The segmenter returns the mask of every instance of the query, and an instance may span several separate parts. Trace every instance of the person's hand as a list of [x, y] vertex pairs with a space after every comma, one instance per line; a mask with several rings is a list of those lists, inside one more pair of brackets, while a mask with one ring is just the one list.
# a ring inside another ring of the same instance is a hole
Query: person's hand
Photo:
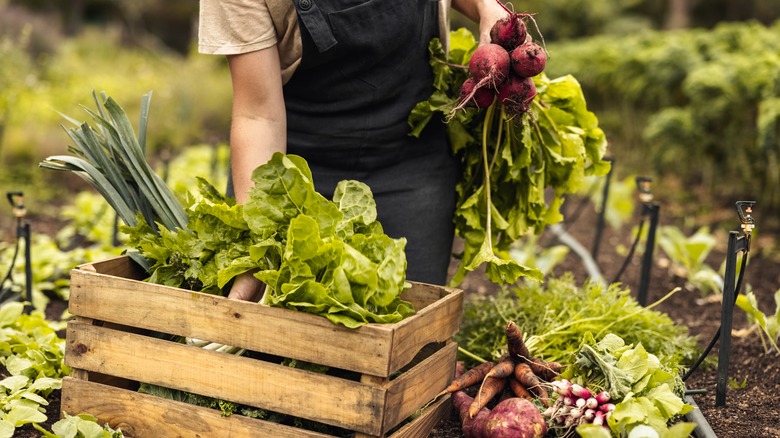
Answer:
[[228, 295], [229, 299], [257, 302], [263, 295], [265, 288], [265, 284], [263, 283], [254, 276], [254, 271], [250, 271], [239, 275], [236, 277]]
[[497, 0], [489, 0], [480, 7], [479, 20], [479, 45], [486, 44], [491, 42], [490, 31], [494, 24], [499, 20], [509, 15], [508, 11], [502, 7]]

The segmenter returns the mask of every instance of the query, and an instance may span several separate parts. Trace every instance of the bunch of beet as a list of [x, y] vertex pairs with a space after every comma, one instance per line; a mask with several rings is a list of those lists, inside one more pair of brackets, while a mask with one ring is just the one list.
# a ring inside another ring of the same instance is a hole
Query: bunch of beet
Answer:
[[479, 46], [471, 56], [468, 67], [470, 76], [461, 85], [459, 102], [455, 110], [467, 107], [487, 108], [497, 100], [503, 106], [508, 115], [517, 115], [527, 111], [536, 94], [536, 88], [532, 78], [544, 70], [547, 60], [547, 53], [543, 48], [531, 40], [525, 20], [533, 17], [528, 14], [519, 14], [509, 10], [504, 6], [509, 15], [497, 21], [490, 30], [491, 42]]
[[[441, 394], [452, 393], [453, 404], [460, 417], [463, 431], [466, 438], [543, 437], [547, 431], [547, 424], [540, 410], [534, 402], [544, 406], [551, 406], [548, 388], [552, 387], [551, 383], [561, 371], [562, 367], [558, 362], [547, 362], [530, 354], [522, 339], [522, 333], [515, 323], [510, 321], [506, 327], [508, 352], [495, 362], [485, 362], [458, 375]], [[476, 393], [473, 397], [465, 391], [472, 387], [476, 387]], [[495, 405], [492, 409], [488, 408], [492, 401]]]
[[614, 404], [610, 402], [610, 394], [606, 391], [594, 393], [587, 388], [565, 379], [552, 382], [555, 393], [559, 396], [552, 405], [543, 414], [556, 427], [571, 429], [579, 425], [588, 423], [607, 427], [607, 417], [615, 408]]

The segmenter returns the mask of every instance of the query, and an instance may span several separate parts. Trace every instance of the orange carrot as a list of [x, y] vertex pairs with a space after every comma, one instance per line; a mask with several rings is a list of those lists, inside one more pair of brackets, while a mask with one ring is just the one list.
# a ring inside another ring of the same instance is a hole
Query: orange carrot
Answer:
[[461, 375], [450, 383], [448, 387], [443, 390], [437, 397], [446, 394], [461, 390], [477, 384], [484, 380], [486, 373], [494, 366], [494, 362], [488, 361], [472, 368]]
[[491, 369], [485, 376], [485, 378], [489, 377], [502, 378], [510, 376], [514, 373], [515, 363], [508, 355], [503, 355], [499, 360]]
[[513, 377], [508, 379], [508, 384], [513, 394], [517, 397], [532, 400], [534, 399], [534, 396], [527, 390], [525, 386], [524, 386]]
[[533, 372], [544, 381], [553, 381], [560, 373], [563, 367], [559, 362], [548, 362], [533, 356], [528, 363]]
[[490, 401], [503, 390], [507, 383], [508, 378], [502, 378], [488, 377], [483, 380], [476, 397], [469, 407], [469, 414], [471, 418], [478, 413], [482, 408], [487, 406]]
[[510, 355], [515, 361], [520, 362], [527, 361], [531, 356], [523, 340], [522, 332], [516, 324], [511, 320], [507, 325], [505, 329], [507, 340], [507, 344]]
[[538, 376], [534, 373], [528, 364], [524, 363], [519, 363], [515, 368], [514, 377], [520, 383], [546, 406], [549, 406], [549, 395], [547, 392]]

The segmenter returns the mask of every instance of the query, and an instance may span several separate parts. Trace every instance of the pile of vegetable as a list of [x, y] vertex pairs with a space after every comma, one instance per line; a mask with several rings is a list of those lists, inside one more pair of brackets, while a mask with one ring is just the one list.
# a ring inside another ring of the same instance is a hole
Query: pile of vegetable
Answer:
[[240, 205], [222, 195], [204, 179], [199, 178], [199, 197], [189, 193], [175, 195], [153, 170], [145, 158], [145, 141], [150, 95], [144, 96], [139, 133], [137, 137], [124, 111], [112, 98], [94, 95], [98, 112], [88, 111], [96, 126], [71, 120], [77, 127], [67, 130], [75, 145], [68, 149], [76, 156], [51, 156], [41, 163], [42, 167], [73, 172], [89, 182], [111, 205], [125, 224], [120, 228], [128, 237], [129, 254], [147, 270], [149, 282], [222, 295], [237, 275], [252, 270], [266, 285], [265, 304], [318, 314], [347, 327], [356, 327], [369, 322], [394, 323], [414, 313], [412, 305], [399, 297], [409, 284], [405, 281], [406, 259], [404, 251], [406, 240], [389, 238], [376, 218], [376, 206], [369, 187], [357, 181], [341, 181], [330, 201], [315, 191], [311, 172], [305, 160], [295, 155], [276, 154], [268, 164], [258, 167], [253, 174], [254, 187], [246, 204]]
[[[409, 117], [412, 135], [418, 135], [431, 120], [445, 120], [453, 153], [461, 160], [463, 172], [457, 187], [457, 202], [454, 220], [457, 235], [463, 238], [464, 246], [457, 269], [449, 284], [459, 285], [467, 273], [484, 265], [487, 276], [494, 283], [511, 284], [524, 277], [541, 280], [542, 274], [538, 269], [521, 265], [509, 255], [510, 245], [527, 234], [540, 234], [547, 225], [562, 221], [559, 209], [565, 195], [577, 191], [584, 183], [585, 175], [606, 175], [611, 165], [603, 157], [608, 143], [595, 115], [588, 110], [581, 88], [572, 75], [549, 80], [541, 70], [548, 54], [530, 41], [524, 21], [529, 15], [511, 13], [507, 20], [495, 23], [495, 43], [480, 47], [470, 30], [461, 29], [451, 32], [449, 51], [445, 53], [440, 40], [434, 38], [429, 46], [434, 77], [434, 92], [429, 99], [416, 105]], [[494, 98], [505, 81], [509, 84], [519, 84], [520, 91], [505, 99]], [[512, 55], [497, 42], [503, 41], [516, 52], [515, 68], [529, 63], [536, 69], [512, 69]], [[521, 54], [528, 56], [529, 62], [519, 62]]]
[[[494, 438], [511, 437], [543, 437], [547, 432], [547, 425], [537, 406], [550, 406], [549, 386], [562, 370], [562, 365], [556, 362], [548, 362], [530, 354], [523, 341], [522, 332], [516, 324], [510, 321], [505, 327], [507, 352], [496, 362], [486, 361], [462, 373], [458, 372], [456, 377], [440, 395], [452, 394], [454, 407], [460, 418], [464, 434], [467, 438], [476, 437]], [[473, 397], [466, 392], [470, 388], [478, 387]], [[490, 404], [496, 405], [489, 409]]]

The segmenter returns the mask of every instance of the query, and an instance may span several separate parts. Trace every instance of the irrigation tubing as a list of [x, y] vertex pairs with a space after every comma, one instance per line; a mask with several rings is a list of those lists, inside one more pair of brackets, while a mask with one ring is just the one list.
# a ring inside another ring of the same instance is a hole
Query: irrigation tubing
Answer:
[[617, 273], [611, 283], [617, 283], [623, 274], [626, 269], [632, 258], [639, 241], [640, 241], [645, 221], [646, 220], [642, 219], [639, 224], [635, 238], [629, 251], [621, 267]]
[[[682, 378], [685, 382], [690, 376], [701, 364], [708, 355], [720, 337], [721, 331], [721, 326], [719, 325], [709, 344], [694, 364]], [[735, 302], [740, 293], [748, 256], [748, 252], [745, 252], [742, 257], [739, 275], [737, 281], [735, 291]]]

